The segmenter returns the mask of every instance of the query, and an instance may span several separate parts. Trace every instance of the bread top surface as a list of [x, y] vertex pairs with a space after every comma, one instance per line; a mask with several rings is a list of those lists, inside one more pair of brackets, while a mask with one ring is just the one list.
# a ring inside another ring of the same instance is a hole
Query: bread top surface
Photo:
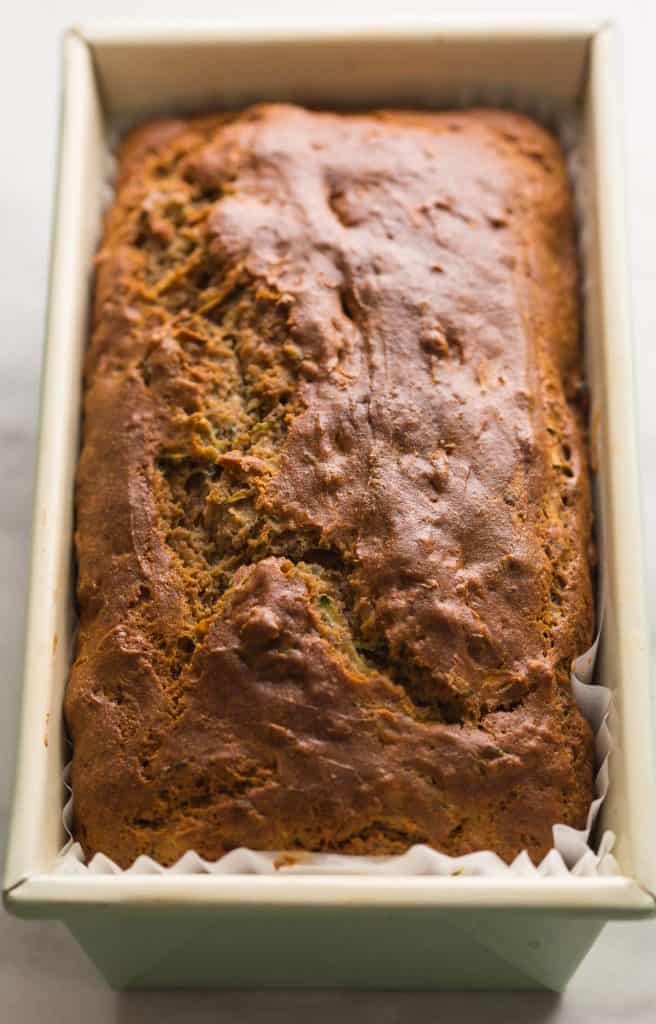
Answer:
[[93, 335], [86, 366], [84, 441], [76, 489], [80, 639], [65, 706], [73, 739], [76, 829], [88, 853], [100, 849], [124, 865], [143, 851], [168, 864], [190, 847], [210, 858], [238, 845], [386, 853], [423, 840], [453, 854], [489, 847], [508, 859], [524, 847], [537, 857], [549, 849], [553, 822], [583, 824], [592, 791], [590, 731], [573, 704], [568, 681], [570, 661], [590, 642], [594, 619], [589, 564], [590, 504], [584, 429], [575, 255], [570, 193], [562, 154], [554, 138], [528, 118], [504, 111], [320, 113], [269, 104], [242, 113], [146, 125], [122, 145], [117, 190], [97, 260]]

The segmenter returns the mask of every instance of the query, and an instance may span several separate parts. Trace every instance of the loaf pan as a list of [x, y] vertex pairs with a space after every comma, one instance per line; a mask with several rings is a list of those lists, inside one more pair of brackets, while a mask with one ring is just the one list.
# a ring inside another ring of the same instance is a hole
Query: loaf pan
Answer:
[[[117, 987], [165, 986], [562, 989], [606, 921], [654, 913], [656, 885], [647, 629], [645, 616], [621, 149], [621, 116], [614, 28], [601, 20], [513, 22], [441, 17], [413, 22], [266, 22], [75, 27], [64, 39], [61, 135], [45, 351], [23, 700], [14, 807], [5, 878], [5, 906], [19, 916], [63, 920], [111, 984]], [[611, 787], [600, 826], [615, 833], [619, 876], [542, 878], [195, 875], [59, 875], [52, 870], [62, 842], [62, 769], [67, 756], [61, 702], [73, 648], [74, 596], [72, 565], [73, 483], [79, 443], [81, 362], [87, 335], [91, 270], [105, 191], [109, 140], [119, 129], [154, 113], [188, 112], [276, 99], [337, 108], [418, 104], [436, 107], [485, 100], [547, 112], [570, 106], [580, 113], [580, 151], [585, 168], [584, 221], [588, 377], [592, 396], [592, 441], [599, 468], [598, 529], [602, 543], [606, 597], [599, 681], [613, 689]]]

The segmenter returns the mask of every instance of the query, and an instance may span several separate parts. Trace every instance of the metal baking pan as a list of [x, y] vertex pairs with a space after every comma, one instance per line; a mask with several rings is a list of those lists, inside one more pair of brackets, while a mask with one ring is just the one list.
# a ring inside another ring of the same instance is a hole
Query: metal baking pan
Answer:
[[[21, 733], [5, 884], [5, 906], [20, 916], [61, 919], [112, 984], [118, 987], [168, 986], [423, 988], [562, 988], [606, 921], [654, 913], [656, 889], [650, 703], [623, 195], [621, 116], [613, 27], [602, 21], [506, 21], [439, 17], [410, 23], [222, 22], [73, 28], [64, 40], [62, 123], [43, 383]], [[610, 792], [601, 826], [616, 833], [621, 877], [527, 879], [418, 877], [199, 875], [57, 875], [52, 866], [62, 843], [62, 768], [66, 754], [61, 703], [72, 650], [74, 619], [72, 565], [73, 482], [79, 441], [81, 359], [86, 342], [92, 258], [97, 240], [110, 129], [149, 115], [281, 99], [336, 107], [418, 103], [437, 107], [491, 95], [509, 104], [574, 105], [580, 110], [586, 179], [587, 349], [593, 432], [600, 467], [599, 510], [607, 591], [599, 679], [615, 691]]]

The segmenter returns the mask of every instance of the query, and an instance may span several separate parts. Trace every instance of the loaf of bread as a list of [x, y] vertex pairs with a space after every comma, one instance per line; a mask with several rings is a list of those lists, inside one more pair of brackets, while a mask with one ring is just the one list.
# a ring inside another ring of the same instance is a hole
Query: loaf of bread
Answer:
[[573, 219], [564, 159], [555, 138], [528, 118], [506, 111], [317, 113], [286, 105], [264, 105], [235, 114], [151, 123], [131, 133], [121, 148], [115, 198], [97, 258], [92, 337], [85, 367], [83, 444], [76, 485], [79, 643], [66, 697], [66, 717], [73, 743], [74, 829], [87, 855], [101, 851], [125, 868], [141, 853], [168, 866], [190, 849], [211, 860], [236, 847], [390, 855], [422, 841], [453, 856], [487, 848], [508, 861], [525, 848], [537, 860], [551, 848], [553, 823], [583, 827], [593, 788], [593, 738], [570, 693], [569, 664], [590, 642], [594, 621], [590, 560], [591, 528]]

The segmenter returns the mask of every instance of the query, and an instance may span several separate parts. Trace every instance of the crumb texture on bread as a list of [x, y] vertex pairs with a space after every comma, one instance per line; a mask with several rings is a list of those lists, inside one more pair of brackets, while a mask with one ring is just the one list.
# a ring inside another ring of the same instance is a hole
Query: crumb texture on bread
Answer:
[[551, 847], [554, 822], [584, 826], [593, 786], [592, 736], [570, 693], [569, 664], [591, 641], [594, 616], [589, 555], [591, 527], [571, 198], [562, 153], [551, 134], [524, 116], [502, 111], [318, 113], [287, 105], [263, 105], [235, 114], [150, 123], [122, 143], [116, 192], [97, 257], [92, 337], [85, 365], [84, 432], [76, 492], [79, 639], [64, 706], [72, 739], [75, 834], [89, 856], [100, 850], [125, 868], [141, 853], [168, 866], [190, 849], [211, 860], [236, 847], [389, 855], [422, 841], [452, 855], [489, 848], [508, 861], [524, 848], [537, 860]]

